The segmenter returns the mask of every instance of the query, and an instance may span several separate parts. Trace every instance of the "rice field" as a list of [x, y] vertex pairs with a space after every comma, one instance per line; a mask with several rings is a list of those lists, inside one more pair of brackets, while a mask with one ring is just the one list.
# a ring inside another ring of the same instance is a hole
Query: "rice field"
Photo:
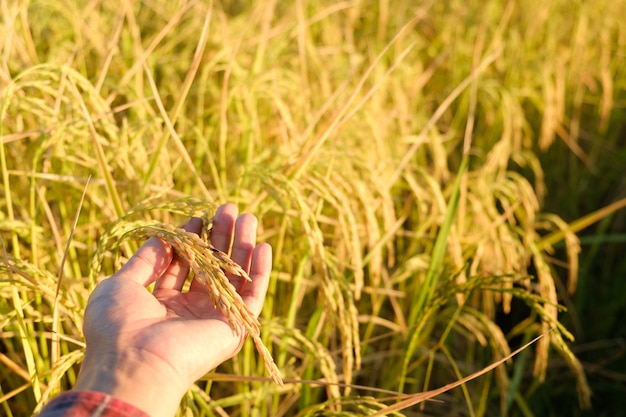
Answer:
[[[535, 403], [537, 393], [548, 393], [558, 371], [560, 388], [573, 394], [564, 415], [600, 415], [585, 365], [575, 347], [580, 329], [572, 318], [574, 302], [590, 290], [594, 247], [580, 235], [599, 223], [597, 239], [626, 240], [616, 228], [626, 206], [626, 184], [623, 179], [626, 84], [626, 1], [544, 1], [540, 8], [532, 1], [346, 1], [298, 0], [286, 2], [204, 1], [0, 0], [0, 239], [0, 415], [21, 416], [36, 412], [53, 396], [73, 386], [83, 354], [82, 315], [90, 292], [98, 282], [115, 272], [147, 236], [158, 233], [191, 252], [203, 245], [173, 227], [194, 214], [210, 219], [219, 203], [232, 202], [259, 217], [259, 239], [274, 246], [274, 269], [265, 308], [242, 352], [197, 383], [182, 401], [179, 416], [343, 416], [382, 415], [551, 416]], [[471, 375], [506, 358], [503, 364], [430, 399], [426, 393]], [[570, 190], [588, 181], [598, 197], [580, 204]], [[593, 184], [602, 168], [615, 193], [599, 196], [603, 183]], [[284, 386], [274, 381], [270, 363], [281, 373]], [[534, 340], [513, 357], [508, 355]], [[196, 278], [208, 267], [198, 266]]]

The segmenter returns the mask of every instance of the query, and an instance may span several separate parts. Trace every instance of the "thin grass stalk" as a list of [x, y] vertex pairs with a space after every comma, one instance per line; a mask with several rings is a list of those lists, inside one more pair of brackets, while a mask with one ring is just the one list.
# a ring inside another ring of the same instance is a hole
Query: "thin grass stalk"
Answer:
[[[452, 354], [446, 346], [440, 343], [439, 347], [443, 353], [454, 373], [456, 377], [460, 380], [463, 378], [462, 374]], [[475, 411], [471, 400], [471, 396], [466, 384], [464, 383], [460, 385], [466, 404], [469, 417], [475, 417]]]
[[209, 199], [211, 195], [209, 191], [206, 187], [191, 158], [180, 137], [174, 128], [173, 124], [168, 115], [159, 96], [158, 88], [146, 64], [144, 62], [144, 68], [148, 81], [153, 93], [157, 107], [162, 117], [175, 146], [181, 157], [190, 171], [205, 198]]
[[[91, 177], [89, 177], [87, 183], [84, 188], [81, 198], [78, 204], [70, 234], [68, 238], [64, 252], [59, 265], [59, 270], [57, 278], [57, 284], [52, 309], [52, 333], [50, 359], [50, 369], [54, 369], [57, 361], [60, 359], [60, 345], [61, 341], [59, 337], [60, 333], [60, 322], [59, 299], [60, 293], [62, 286], [64, 274], [64, 266], [66, 262], [70, 248], [79, 219]], [[61, 388], [59, 384], [59, 389]]]
[[[167, 23], [154, 37], [146, 49], [144, 50], [141, 44], [140, 30], [134, 16], [132, 8], [135, 3], [122, 2], [123, 12], [126, 16], [129, 25], [135, 39], [133, 46], [137, 49], [138, 55], [132, 58], [133, 65], [124, 74], [118, 83], [117, 88], [105, 99], [108, 104], [112, 103], [118, 95], [135, 76], [140, 75], [147, 60], [154, 52], [161, 42], [170, 33], [179, 25], [183, 16], [194, 6], [194, 2], [190, 1], [185, 3], [177, 12], [168, 19]], [[142, 91], [142, 89], [137, 89], [137, 91]]]
[[240, 48], [243, 41], [244, 34], [243, 31], [237, 39], [225, 70], [220, 93], [220, 104], [218, 132], [218, 153], [217, 157], [218, 177], [220, 186], [218, 188], [226, 191], [227, 178], [226, 176], [228, 171], [226, 161], [226, 146], [229, 130], [227, 111], [229, 107], [229, 100], [228, 89], [233, 69], [235, 65], [235, 57]]
[[[509, 415], [510, 410], [515, 398], [520, 392], [521, 383], [523, 378], [527, 362], [529, 358], [530, 352], [527, 350], [520, 353], [519, 357], [515, 363], [513, 373], [507, 394], [504, 399], [502, 406], [502, 415], [505, 416]], [[527, 332], [524, 338], [523, 344], [527, 343], [530, 339], [531, 333]]]
[[101, 174], [105, 181], [107, 193], [117, 215], [121, 217], [124, 211], [122, 202], [111, 174], [112, 170], [107, 163], [105, 153], [99, 140], [93, 121], [84, 101], [72, 77], [68, 77], [68, 81], [78, 102], [83, 113], [84, 119], [88, 126], [90, 131], [93, 149], [98, 162]]
[[[301, 290], [304, 277], [304, 271], [305, 267], [309, 262], [309, 258], [305, 255], [300, 260], [293, 278], [293, 288], [290, 299], [293, 301], [289, 305], [287, 313], [285, 317], [286, 323], [285, 327], [290, 328], [296, 328], [296, 315], [297, 311], [300, 306]], [[278, 364], [281, 365], [287, 361], [287, 345], [285, 340], [281, 345], [281, 350], [278, 357]], [[273, 308], [268, 310], [273, 311]]]
[[[3, 139], [0, 143], [0, 169], [2, 172], [2, 177], [4, 192], [4, 198], [6, 203], [7, 217], [10, 222], [14, 221], [15, 219], [13, 204], [13, 200], [9, 175], [5, 145]], [[3, 121], [6, 116], [7, 108], [9, 104], [8, 97], [12, 94], [15, 87], [15, 83], [11, 83], [7, 89], [6, 89], [2, 98], [2, 106], [0, 109], [0, 137], [2, 137], [4, 133], [4, 125]], [[12, 234], [12, 246], [16, 257], [20, 257], [20, 246], [16, 234]]]
[[478, 405], [476, 408], [476, 415], [479, 417], [485, 417], [487, 414], [487, 409], [488, 401], [490, 397], [491, 385], [492, 377], [491, 379], [489, 374], [484, 378], [485, 380], [481, 390]]
[[[172, 128], [165, 131], [161, 137], [156, 147], [150, 162], [149, 161], [148, 169], [144, 178], [142, 188], [142, 195], [145, 191], [152, 178], [153, 173], [156, 168], [159, 157], [162, 151], [167, 143], [185, 102], [200, 65], [208, 38], [207, 39], [210, 26], [213, 8], [213, 2], [210, 0], [209, 9], [206, 15], [198, 43], [195, 50], [192, 63], [181, 88], [181, 92], [174, 105], [170, 121]], [[149, 73], [147, 74], [160, 112], [162, 107], [159, 104], [157, 87], [153, 86], [153, 82]], [[195, 167], [192, 160], [186, 161], [191, 167]]]
[[98, 95], [100, 95], [115, 53], [120, 42], [121, 35], [124, 22], [124, 18], [120, 16], [117, 21], [116, 28], [112, 37], [111, 37], [107, 46], [109, 50], [100, 69], [100, 74], [98, 79], [94, 85], [94, 89]]
[[2, 404], [7, 416], [14, 416], [9, 406], [8, 400], [14, 397], [20, 393], [26, 390], [33, 385], [29, 382], [16, 388], [5, 394], [0, 386], [0, 404]]
[[626, 207], [626, 198], [623, 198], [600, 209], [586, 215], [570, 223], [566, 229], [560, 229], [540, 239], [537, 243], [537, 248], [540, 250], [546, 250], [558, 242], [563, 241], [568, 233], [576, 233], [605, 218], [611, 214], [621, 209]]

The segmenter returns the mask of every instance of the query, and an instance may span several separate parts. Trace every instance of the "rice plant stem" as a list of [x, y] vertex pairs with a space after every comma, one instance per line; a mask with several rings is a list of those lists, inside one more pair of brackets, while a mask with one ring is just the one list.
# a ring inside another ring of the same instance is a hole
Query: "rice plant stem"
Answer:
[[[184, 14], [188, 12], [193, 6], [195, 2], [185, 2], [175, 14], [170, 18], [165, 26], [154, 37], [151, 42], [145, 50], [141, 46], [141, 39], [136, 39], [137, 41], [133, 46], [139, 46], [140, 56], [133, 57], [133, 66], [127, 71], [119, 82], [118, 89], [115, 89], [107, 98], [107, 103], [112, 103], [124, 86], [126, 86], [141, 69], [147, 59], [154, 51], [161, 42], [180, 22]], [[132, 2], [124, 2], [120, 3], [125, 7], [124, 13], [129, 17], [129, 26], [131, 26], [131, 31], [138, 32], [133, 16]]]
[[[205, 198], [210, 198], [211, 196], [196, 168], [191, 158], [180, 137], [174, 128], [173, 124], [169, 117], [159, 96], [158, 89], [147, 65], [144, 62], [144, 69], [151, 89], [155, 98], [155, 102], [170, 135], [177, 150], [196, 181]], [[160, 144], [161, 148], [169, 137], [164, 133], [163, 145]]]
[[[442, 344], [440, 348], [444, 355], [448, 360], [450, 365], [454, 372], [456, 377], [460, 380], [463, 378], [462, 374], [454, 358], [454, 357], [446, 346]], [[460, 385], [460, 386], [467, 405], [468, 413], [470, 417], [475, 417], [475, 412], [472, 406], [471, 396], [466, 384], [464, 383]]]
[[460, 195], [460, 187], [461, 181], [466, 171], [468, 163], [468, 159], [466, 156], [463, 160], [454, 183], [453, 191], [446, 211], [446, 215], [437, 236], [431, 257], [430, 263], [425, 280], [420, 290], [416, 292], [409, 317], [409, 323], [414, 324], [428, 302], [431, 298], [441, 273], [442, 263], [446, 250], [447, 240], [454, 222]]
[[[184, 80], [180, 95], [177, 99], [172, 112], [171, 121], [172, 126], [176, 123], [184, 102], [190, 90], [191, 86], [199, 67], [204, 51], [207, 42], [212, 13], [213, 4], [211, 0], [209, 10], [206, 16], [191, 66]], [[162, 150], [165, 146], [169, 138], [169, 134], [170, 130], [164, 132], [156, 148], [150, 161], [148, 170], [144, 178], [142, 189], [142, 194], [144, 194], [155, 170]], [[153, 92], [156, 98], [156, 87], [153, 87]], [[193, 162], [189, 160], [188, 164], [194, 166]], [[148, 77], [149, 81], [152, 87], [151, 77]], [[156, 100], [158, 105], [159, 100]]]
[[[8, 220], [13, 221], [15, 219], [14, 215], [12, 197], [9, 174], [6, 157], [6, 154], [4, 141], [0, 141], [0, 168], [2, 172], [2, 176], [4, 189], [4, 197], [6, 204], [7, 216]], [[16, 234], [12, 234], [12, 245], [15, 257], [20, 258], [20, 246]], [[0, 122], [3, 121], [5, 108], [3, 106], [0, 110]], [[0, 134], [2, 134], [3, 123], [0, 123]]]
[[403, 391], [408, 365], [417, 346], [417, 342], [419, 331], [423, 326], [426, 316], [433, 310], [426, 308], [433, 295], [436, 286], [441, 274], [443, 258], [445, 254], [448, 237], [455, 219], [460, 193], [461, 180], [466, 171], [468, 163], [467, 154], [463, 159], [454, 183], [452, 194], [446, 212], [445, 218], [437, 235], [436, 241], [431, 255], [431, 259], [424, 283], [414, 294], [414, 298], [409, 315], [408, 325], [410, 329], [403, 367], [400, 378], [399, 390]]
[[17, 327], [22, 347], [30, 381], [35, 399], [38, 403], [41, 397], [41, 391], [35, 359], [31, 344], [31, 338], [27, 329], [22, 302], [17, 286], [16, 286], [5, 245], [4, 240], [0, 235], [0, 244], [2, 251], [2, 261], [5, 263], [9, 277], [11, 289], [11, 295], [17, 319]]
[[92, 118], [80, 93], [72, 77], [68, 77], [68, 80], [71, 86], [82, 111], [86, 122], [90, 130], [93, 147], [100, 169], [101, 174], [105, 180], [107, 192], [115, 210], [116, 215], [119, 217], [123, 216], [124, 211], [121, 199], [118, 193], [111, 173], [112, 171], [106, 160], [104, 151], [99, 141]]
[[51, 343], [50, 368], [53, 369], [60, 356], [60, 340], [59, 336], [60, 328], [59, 296], [62, 285], [64, 266], [68, 256], [76, 227], [77, 227], [80, 214], [85, 198], [91, 176], [90, 176], [85, 186], [77, 208], [74, 220], [59, 267], [57, 282], [53, 306], [52, 333]]
[[544, 250], [550, 247], [556, 243], [564, 239], [568, 233], [575, 233], [580, 231], [599, 221], [613, 213], [621, 209], [626, 208], [626, 197], [611, 204], [584, 216], [570, 223], [566, 229], [560, 229], [541, 239], [537, 244], [537, 248], [540, 250]]
[[[518, 359], [515, 363], [515, 365], [512, 379], [511, 379], [506, 399], [505, 400], [503, 416], [507, 416], [515, 398], [519, 393], [520, 385], [522, 381], [526, 367], [526, 363], [529, 355], [529, 351], [522, 351]], [[524, 339], [524, 344], [530, 340], [531, 334], [530, 332], [526, 332]]]

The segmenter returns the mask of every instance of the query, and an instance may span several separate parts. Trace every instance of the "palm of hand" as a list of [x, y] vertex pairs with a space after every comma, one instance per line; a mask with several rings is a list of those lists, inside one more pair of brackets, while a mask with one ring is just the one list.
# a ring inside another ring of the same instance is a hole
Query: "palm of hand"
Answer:
[[[101, 356], [113, 356], [122, 350], [139, 352], [144, 363], [170, 374], [182, 384], [190, 384], [225, 360], [231, 357], [240, 349], [245, 337], [242, 331], [233, 330], [212, 302], [205, 287], [194, 280], [186, 292], [181, 291], [189, 272], [189, 266], [172, 252], [171, 248], [158, 239], [152, 237], [117, 274], [101, 283], [93, 293], [87, 307], [84, 329], [88, 345], [93, 347]], [[259, 316], [271, 271], [271, 249], [268, 244], [255, 247], [256, 235], [256, 220], [253, 216], [241, 215], [235, 223], [237, 212], [233, 205], [221, 206], [216, 215], [212, 236], [212, 244], [219, 249], [227, 252], [230, 248], [234, 229], [234, 242], [232, 246], [232, 258], [252, 277], [252, 283], [247, 283], [236, 277], [229, 277], [234, 286], [253, 313]], [[193, 219], [186, 227], [188, 231], [199, 232], [199, 219]], [[152, 294], [144, 287], [155, 281], [154, 290]]]

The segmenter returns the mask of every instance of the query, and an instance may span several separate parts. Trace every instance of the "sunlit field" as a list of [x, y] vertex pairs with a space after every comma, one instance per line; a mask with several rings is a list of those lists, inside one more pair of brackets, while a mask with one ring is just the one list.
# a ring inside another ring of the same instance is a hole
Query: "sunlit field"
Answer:
[[[626, 231], [626, 1], [566, 1], [342, 1], [206, 1], [0, 0], [0, 327], [0, 415], [25, 416], [38, 411], [50, 398], [73, 387], [84, 351], [83, 313], [91, 289], [118, 269], [141, 243], [131, 231], [156, 221], [177, 226], [193, 215], [211, 217], [219, 203], [230, 202], [260, 218], [260, 239], [274, 248], [272, 281], [261, 319], [261, 336], [285, 381], [284, 388], [274, 382], [250, 339], [240, 354], [200, 380], [182, 401], [179, 416], [350, 416], [373, 415], [438, 416], [616, 416], [626, 380], [624, 311]], [[541, 335], [534, 343], [489, 372], [425, 401], [424, 393], [478, 372]]]

